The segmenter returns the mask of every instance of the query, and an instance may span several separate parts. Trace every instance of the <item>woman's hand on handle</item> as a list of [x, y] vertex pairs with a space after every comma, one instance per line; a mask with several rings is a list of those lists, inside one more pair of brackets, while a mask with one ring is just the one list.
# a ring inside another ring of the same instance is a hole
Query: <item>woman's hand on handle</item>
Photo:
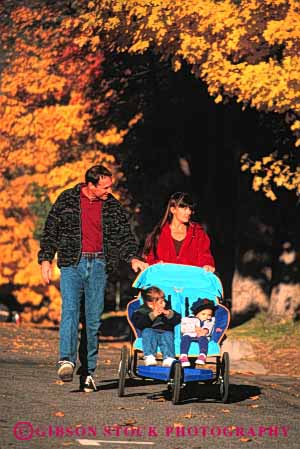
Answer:
[[209, 265], [205, 265], [202, 267], [205, 271], [209, 272], [213, 272], [213, 273], [215, 272], [215, 268], [213, 266]]

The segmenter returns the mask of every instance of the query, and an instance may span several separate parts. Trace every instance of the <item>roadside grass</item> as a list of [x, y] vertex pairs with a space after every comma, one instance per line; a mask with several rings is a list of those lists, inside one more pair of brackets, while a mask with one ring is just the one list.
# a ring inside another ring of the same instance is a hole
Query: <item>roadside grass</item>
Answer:
[[248, 321], [228, 331], [227, 335], [237, 338], [244, 338], [253, 337], [257, 339], [264, 340], [274, 341], [275, 340], [286, 340], [287, 338], [292, 339], [300, 345], [300, 321], [294, 322], [289, 321], [277, 323], [273, 322], [269, 319], [265, 313], [258, 313], [255, 317]]

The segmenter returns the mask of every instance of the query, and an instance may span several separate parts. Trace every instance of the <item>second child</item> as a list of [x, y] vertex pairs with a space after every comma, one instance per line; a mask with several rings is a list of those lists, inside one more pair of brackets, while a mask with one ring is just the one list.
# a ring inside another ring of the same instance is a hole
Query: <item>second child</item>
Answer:
[[215, 322], [214, 313], [216, 308], [214, 302], [206, 298], [200, 299], [193, 303], [191, 309], [194, 314], [181, 320], [181, 332], [182, 334], [180, 348], [180, 361], [183, 367], [191, 366], [188, 357], [189, 348], [192, 342], [197, 342], [199, 346], [199, 354], [196, 360], [196, 365], [205, 365], [208, 349], [208, 343], [214, 327]]
[[153, 286], [141, 291], [141, 295], [144, 303], [133, 313], [132, 322], [137, 329], [141, 330], [145, 364], [147, 366], [157, 365], [155, 354], [159, 346], [163, 356], [163, 361], [162, 366], [166, 367], [170, 367], [175, 359], [174, 332], [174, 327], [180, 323], [181, 315], [175, 311], [168, 308], [163, 291], [157, 287]]

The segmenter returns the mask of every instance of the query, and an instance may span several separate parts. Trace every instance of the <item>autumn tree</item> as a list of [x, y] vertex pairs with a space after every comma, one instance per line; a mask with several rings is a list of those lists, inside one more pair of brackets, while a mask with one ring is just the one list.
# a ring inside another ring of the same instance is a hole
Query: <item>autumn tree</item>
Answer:
[[[36, 201], [44, 203], [42, 209], [65, 187], [74, 183], [85, 165], [99, 160], [114, 164], [114, 159], [104, 154], [106, 146], [121, 144], [129, 131], [142, 117], [142, 102], [136, 96], [119, 101], [134, 76], [132, 69], [119, 63], [119, 56], [129, 55], [140, 57], [151, 53], [177, 73], [186, 66], [194, 76], [205, 84], [209, 93], [217, 104], [235, 100], [244, 109], [252, 108], [265, 113], [279, 114], [288, 125], [294, 146], [262, 149], [263, 156], [257, 159], [249, 152], [242, 157], [241, 169], [253, 175], [252, 188], [256, 191], [261, 191], [271, 200], [275, 201], [281, 188], [300, 194], [300, 174], [298, 148], [300, 144], [299, 43], [299, 6], [297, 0], [202, 0], [106, 0], [58, 2], [57, 6], [40, 6], [39, 2], [29, 1], [22, 7], [16, 7], [13, 1], [10, 8], [2, 6], [2, 29], [3, 67], [0, 106], [1, 115], [0, 160], [3, 171], [0, 188], [3, 192], [0, 208], [3, 229], [1, 245], [9, 245], [1, 272], [2, 282], [12, 282], [18, 284], [20, 301], [29, 296], [29, 291], [24, 297], [24, 277], [20, 278], [23, 268], [28, 266], [37, 244], [32, 237], [37, 225]], [[237, 305], [241, 289], [246, 292], [250, 289], [237, 272], [233, 300]], [[264, 298], [259, 283], [255, 283], [250, 302], [258, 293], [269, 305], [269, 298]], [[37, 294], [36, 304], [40, 305], [42, 294], [37, 280], [31, 280]], [[122, 117], [121, 125], [112, 121], [115, 104]], [[104, 76], [105, 63], [112, 67], [108, 77]], [[293, 305], [291, 312], [295, 315], [298, 306]], [[35, 273], [32, 265], [29, 273]]]
[[[233, 99], [241, 104], [243, 108], [250, 107], [262, 111], [282, 114], [288, 122], [294, 136], [294, 144], [296, 148], [300, 145], [300, 117], [299, 74], [300, 68], [299, 45], [299, 28], [300, 14], [298, 2], [294, 0], [267, 0], [263, 2], [256, 0], [231, 1], [163, 0], [148, 1], [140, 0], [105, 0], [89, 2], [84, 16], [86, 36], [91, 39], [98, 35], [109, 44], [111, 51], [141, 54], [151, 50], [157, 53], [159, 57], [170, 62], [175, 71], [180, 70], [184, 61], [188, 64], [192, 73], [207, 84], [208, 91], [214, 98], [216, 103]], [[283, 158], [279, 151], [265, 156], [259, 161], [253, 161], [245, 154], [243, 158], [242, 170], [250, 170], [254, 175], [253, 190], [261, 190], [272, 200], [277, 199], [274, 191], [279, 186], [300, 193], [300, 168], [294, 162], [295, 147]]]
[[[14, 295], [24, 308], [23, 319], [37, 321], [45, 320], [59, 321], [60, 297], [56, 284], [43, 289], [36, 261], [38, 240], [43, 222], [50, 206], [61, 191], [83, 180], [82, 176], [88, 167], [96, 163], [103, 163], [114, 172], [117, 184], [123, 176], [114, 157], [105, 153], [106, 146], [120, 144], [130, 129], [140, 119], [140, 115], [130, 117], [121, 130], [107, 118], [111, 105], [116, 103], [119, 94], [111, 86], [112, 78], [108, 82], [103, 76], [102, 65], [105, 59], [104, 52], [99, 45], [99, 38], [95, 37], [87, 44], [80, 30], [80, 19], [70, 15], [68, 2], [60, 2], [57, 9], [40, 5], [34, 2], [27, 2], [27, 6], [15, 7], [12, 1], [11, 9], [1, 6], [1, 16], [6, 18], [1, 23], [1, 37], [3, 53], [3, 70], [0, 82], [0, 106], [1, 122], [0, 145], [1, 189], [0, 212], [1, 234], [0, 240], [1, 254], [0, 283], [14, 285]], [[120, 184], [116, 195], [125, 197], [126, 193]], [[45, 297], [50, 304], [46, 308]]]
[[[180, 1], [162, 0], [148, 1], [106, 0], [89, 2], [83, 18], [89, 18], [85, 28], [86, 38], [91, 39], [97, 34], [114, 52], [134, 54], [145, 54], [150, 51], [155, 53], [160, 59], [168, 62], [175, 72], [187, 64], [193, 74], [207, 84], [208, 91], [216, 103], [235, 101], [244, 109], [253, 108], [260, 112], [278, 114], [288, 125], [293, 141], [289, 148], [279, 143], [277, 148], [266, 148], [262, 150], [263, 156], [256, 160], [249, 152], [241, 157], [241, 171], [248, 171], [253, 175], [252, 187], [254, 191], [262, 191], [268, 199], [275, 201], [281, 188], [294, 191], [297, 196], [300, 192], [300, 169], [298, 149], [300, 145], [300, 101], [299, 86], [300, 64], [299, 50], [300, 36], [299, 32], [300, 12], [298, 0], [267, 0], [215, 1], [211, 0], [201, 1], [196, 0]], [[265, 309], [269, 308], [269, 294], [264, 291], [259, 282], [253, 282], [253, 278], [240, 276], [237, 271], [234, 281], [233, 303], [239, 313], [239, 301], [247, 308], [250, 304]], [[299, 297], [297, 282], [282, 299], [281, 315], [288, 314], [290, 318], [296, 318], [299, 313], [299, 300], [292, 304], [289, 299], [293, 290], [293, 298]], [[273, 303], [279, 301], [274, 291], [271, 295], [271, 312], [275, 310]]]

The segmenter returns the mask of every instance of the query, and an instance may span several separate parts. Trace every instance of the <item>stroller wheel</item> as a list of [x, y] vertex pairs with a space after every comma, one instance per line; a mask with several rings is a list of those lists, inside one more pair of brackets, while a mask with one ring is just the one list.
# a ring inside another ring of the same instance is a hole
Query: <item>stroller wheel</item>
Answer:
[[118, 394], [119, 398], [124, 396], [125, 388], [125, 384], [127, 371], [128, 359], [128, 351], [126, 346], [123, 346], [121, 350], [121, 354], [118, 372], [119, 376], [118, 389]]
[[176, 363], [174, 367], [174, 374], [172, 388], [172, 403], [175, 405], [179, 403], [180, 399], [181, 388], [182, 380], [182, 367], [180, 363]]
[[224, 352], [221, 363], [220, 370], [219, 380], [220, 392], [221, 399], [224, 404], [228, 401], [229, 391], [229, 354], [226, 352]]

